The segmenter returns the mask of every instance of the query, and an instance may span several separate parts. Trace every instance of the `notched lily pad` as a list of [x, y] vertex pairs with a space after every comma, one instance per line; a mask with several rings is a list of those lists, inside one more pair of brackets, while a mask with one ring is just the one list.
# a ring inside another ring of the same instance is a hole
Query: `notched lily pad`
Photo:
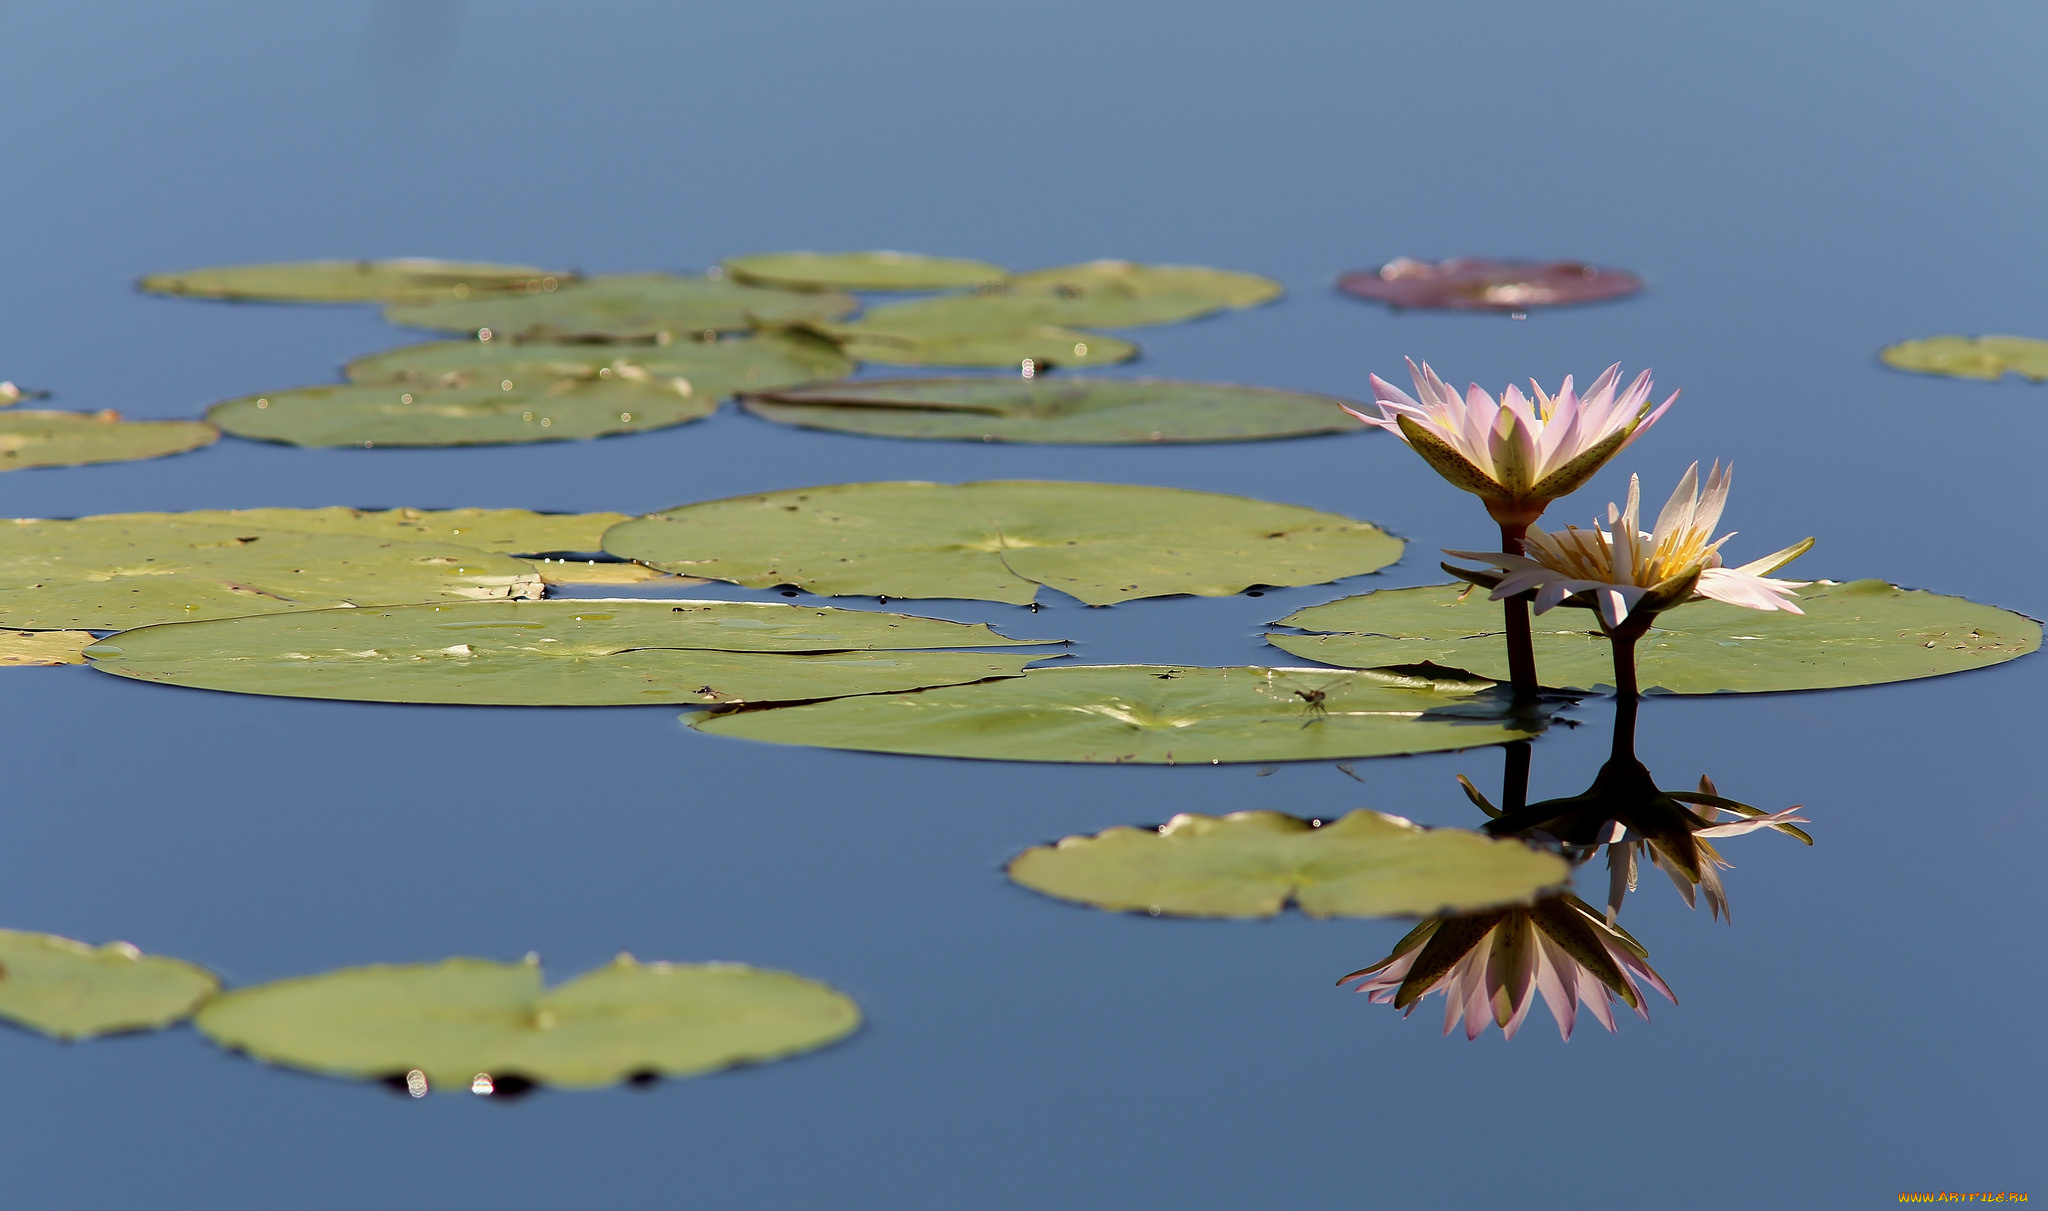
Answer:
[[[1684, 694], [1810, 690], [1903, 681], [1994, 665], [2037, 650], [2042, 625], [2026, 616], [1956, 597], [1903, 589], [1874, 579], [1843, 583], [1821, 582], [1797, 592], [1803, 615], [1751, 610], [1708, 600], [1664, 611], [1637, 645], [1639, 680], [1645, 690]], [[1379, 591], [1297, 611], [1279, 623], [1324, 634], [1268, 634], [1269, 642], [1294, 655], [1335, 665], [1370, 668], [1432, 662], [1488, 675], [1507, 675], [1500, 606], [1457, 584]], [[1532, 619], [1538, 678], [1546, 685], [1584, 690], [1613, 687], [1611, 647], [1586, 611], [1560, 607]]]
[[1045, 667], [1005, 681], [771, 709], [721, 712], [694, 719], [691, 725], [711, 734], [783, 744], [933, 756], [1084, 763], [1191, 764], [1343, 759], [1459, 749], [1528, 738], [1542, 721], [1514, 713], [1505, 697], [1487, 682], [1439, 680], [1386, 672], [1343, 673], [1330, 670], [1124, 665]]
[[66, 466], [147, 459], [180, 453], [212, 444], [221, 434], [210, 422], [187, 420], [125, 420], [113, 410], [91, 413], [39, 410], [0, 411], [0, 471], [34, 467]]
[[1212, 493], [1132, 485], [1042, 481], [986, 481], [955, 485], [915, 482], [850, 484], [791, 490], [687, 505], [621, 524], [606, 534], [606, 551], [669, 571], [762, 587], [791, 584], [822, 594], [1031, 602], [1043, 585], [1095, 605], [1169, 594], [1232, 595], [1254, 584], [1313, 584], [1374, 571], [1398, 559], [1403, 543], [1368, 523], [1305, 508]]
[[598, 340], [633, 341], [690, 338], [706, 332], [742, 331], [759, 326], [835, 319], [856, 310], [857, 300], [840, 293], [783, 291], [746, 285], [720, 277], [637, 274], [586, 278], [546, 294], [479, 297], [457, 302], [390, 305], [385, 317], [395, 324], [441, 331], [477, 334], [487, 330], [495, 337], [526, 341]]
[[211, 972], [183, 960], [145, 955], [127, 942], [114, 942], [98, 947], [54, 935], [0, 929], [0, 1018], [59, 1039], [78, 1039], [120, 1032], [159, 1029], [185, 1018], [217, 991], [220, 982]]
[[578, 380], [531, 375], [466, 386], [441, 388], [398, 384], [347, 384], [299, 388], [229, 400], [211, 406], [207, 416], [223, 430], [236, 436], [308, 447], [449, 446], [571, 440], [665, 428], [705, 417], [717, 409], [718, 396], [697, 394], [686, 380], [624, 377]]
[[0, 629], [0, 666], [54, 666], [86, 663], [82, 650], [96, 641], [96, 636], [88, 631], [65, 630], [55, 631], [28, 631]]
[[84, 651], [99, 671], [156, 683], [243, 693], [359, 701], [485, 705], [582, 706], [799, 701], [1017, 676], [1026, 664], [1050, 654], [936, 650], [1028, 647], [1048, 642], [1011, 640], [980, 624], [962, 624], [898, 614], [772, 603], [656, 600], [552, 600], [542, 601], [357, 608], [142, 628], [101, 641]]
[[184, 521], [173, 515], [96, 516], [68, 521], [0, 520], [0, 626], [24, 629], [120, 630], [153, 624], [296, 610], [443, 600], [483, 600], [541, 596], [543, 585], [529, 563], [451, 543], [398, 541], [366, 534], [266, 530], [245, 520], [231, 524]]
[[749, 390], [766, 390], [846, 377], [856, 367], [830, 340], [794, 333], [710, 341], [684, 340], [644, 345], [520, 343], [503, 339], [425, 342], [355, 359], [345, 369], [351, 381], [362, 383], [398, 383], [437, 387], [464, 387], [530, 377], [585, 379], [686, 379], [694, 395], [715, 399]]
[[641, 963], [624, 954], [612, 963], [553, 988], [545, 987], [538, 963], [455, 958], [432, 964], [366, 966], [238, 989], [214, 999], [195, 1022], [212, 1041], [263, 1061], [335, 1076], [369, 1079], [419, 1072], [433, 1090], [484, 1093], [510, 1078], [563, 1087], [601, 1087], [644, 1073], [682, 1077], [786, 1057], [821, 1047], [853, 1033], [862, 1020], [856, 1003], [825, 984], [785, 972], [726, 963], [694, 964]]
[[1357, 430], [1366, 427], [1342, 409], [1344, 402], [1332, 397], [1245, 386], [1150, 379], [973, 377], [869, 380], [760, 393], [744, 398], [746, 409], [767, 419], [801, 426], [901, 438], [1088, 444], [1137, 444], [1247, 440]]
[[1572, 261], [1539, 262], [1460, 257], [1433, 264], [1401, 257], [1377, 269], [1347, 273], [1338, 280], [1339, 289], [1353, 296], [1406, 308], [1521, 311], [1536, 307], [1605, 300], [1633, 294], [1642, 289], [1643, 281], [1633, 274]]
[[415, 258], [267, 263], [207, 268], [145, 276], [137, 285], [144, 292], [202, 298], [274, 302], [338, 303], [441, 300], [456, 301], [490, 293], [544, 293], [576, 279], [574, 275], [525, 266]]
[[1943, 336], [1902, 342], [1881, 350], [1880, 358], [1886, 365], [1902, 370], [1989, 381], [1996, 380], [2011, 372], [2035, 382], [2048, 381], [2048, 340], [2002, 335], [1989, 335], [1977, 337]]
[[815, 290], [919, 291], [977, 287], [1001, 281], [1009, 275], [1003, 267], [982, 261], [890, 251], [830, 252], [800, 251], [752, 254], [728, 259], [721, 263], [728, 274], [741, 282], [784, 289]]
[[1026, 850], [1008, 865], [1013, 881], [1048, 895], [1112, 911], [1195, 917], [1248, 918], [1275, 916], [1291, 902], [1309, 917], [1429, 916], [1525, 902], [1570, 880], [1570, 869], [1561, 858], [1512, 840], [1497, 841], [1463, 829], [1424, 829], [1401, 817], [1361, 809], [1324, 823], [1268, 811], [1243, 811], [1220, 817], [1181, 813], [1159, 829], [1119, 827]]

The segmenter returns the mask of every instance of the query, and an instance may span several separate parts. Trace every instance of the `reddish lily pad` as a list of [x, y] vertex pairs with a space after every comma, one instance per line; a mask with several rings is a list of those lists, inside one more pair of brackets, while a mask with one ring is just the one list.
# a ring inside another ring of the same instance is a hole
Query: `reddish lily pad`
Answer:
[[1388, 303], [1398, 308], [1523, 311], [1533, 307], [1604, 300], [1630, 295], [1642, 289], [1643, 281], [1631, 273], [1570, 261], [1542, 262], [1457, 258], [1433, 264], [1401, 257], [1375, 270], [1355, 271], [1340, 277], [1337, 288], [1356, 297]]

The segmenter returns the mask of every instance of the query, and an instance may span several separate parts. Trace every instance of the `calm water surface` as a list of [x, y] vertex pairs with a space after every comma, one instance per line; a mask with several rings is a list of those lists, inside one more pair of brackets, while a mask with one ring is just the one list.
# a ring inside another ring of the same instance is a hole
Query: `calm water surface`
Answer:
[[[1409, 1021], [1332, 985], [1386, 952], [1402, 922], [1174, 923], [1069, 908], [1007, 885], [1000, 865], [1023, 845], [1185, 811], [1386, 809], [1432, 823], [1475, 823], [1452, 777], [1498, 778], [1498, 750], [1329, 766], [1156, 769], [996, 765], [763, 747], [694, 735], [670, 711], [402, 708], [180, 692], [61, 668], [0, 673], [10, 792], [0, 823], [0, 923], [193, 958], [244, 984], [355, 963], [540, 953], [560, 978], [628, 949], [646, 958], [746, 960], [824, 978], [859, 998], [870, 1024], [850, 1042], [803, 1060], [636, 1090], [422, 1101], [228, 1058], [189, 1030], [70, 1046], [0, 1029], [0, 1173], [18, 1207], [626, 1207], [1868, 1206], [1923, 1189], [2043, 1191], [2040, 723], [2048, 665], [2037, 657], [1977, 674], [1852, 692], [1645, 704], [1641, 755], [1671, 787], [1711, 772], [1724, 793], [1772, 807], [1806, 803], [1816, 848], [1765, 835], [1729, 841], [1732, 928], [1647, 883], [1624, 916], [1682, 1002], [1561, 1043], [1543, 1020], [1511, 1042], [1439, 1038], [1437, 1000]], [[2048, 334], [2042, 298], [2046, 12], [2038, 5], [1077, 4], [69, 4], [6, 0], [0, 140], [0, 377], [58, 390], [56, 405], [178, 417], [241, 392], [327, 380], [343, 358], [410, 339], [366, 309], [223, 306], [138, 297], [138, 273], [244, 260], [420, 254], [519, 260], [599, 271], [701, 267], [728, 253], [788, 247], [899, 247], [1035, 266], [1102, 256], [1215, 264], [1277, 275], [1291, 293], [1266, 309], [1142, 334], [1141, 372], [1357, 394], [1410, 353], [1485, 385], [1650, 364], [1681, 405], [1552, 522], [1587, 518], [1637, 471], [1660, 493], [1693, 458], [1734, 458], [1736, 551], [1748, 557], [1815, 533], [1806, 575], [1889, 578], [2043, 615], [2042, 388], [1902, 376], [1875, 363], [1882, 343], [1940, 332]], [[1165, 449], [1064, 449], [882, 441], [777, 428], [729, 411], [708, 422], [621, 440], [467, 451], [305, 451], [233, 441], [173, 460], [0, 477], [0, 511], [17, 516], [268, 504], [642, 510], [748, 491], [854, 479], [1040, 477], [1174, 484], [1351, 511], [1413, 540], [1402, 565], [1343, 586], [1088, 610], [938, 603], [929, 612], [1075, 638], [1088, 661], [1288, 662], [1258, 637], [1283, 612], [1366, 588], [1435, 582], [1435, 549], [1487, 542], [1483, 513], [1382, 435]], [[1392, 256], [1574, 256], [1642, 271], [1652, 288], [1637, 300], [1530, 317], [1397, 315], [1335, 296], [1333, 276]], [[1606, 754], [1605, 706], [1537, 744], [1533, 794], [1580, 789]]]

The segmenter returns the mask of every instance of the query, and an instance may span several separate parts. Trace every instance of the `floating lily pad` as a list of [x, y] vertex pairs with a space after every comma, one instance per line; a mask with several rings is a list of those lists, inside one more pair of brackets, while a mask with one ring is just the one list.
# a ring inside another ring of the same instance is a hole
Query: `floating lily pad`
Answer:
[[1328, 822], [1312, 822], [1271, 811], [1243, 811], [1220, 817], [1181, 813], [1159, 829], [1120, 827], [1024, 851], [1007, 868], [1012, 880], [1045, 894], [1109, 910], [1179, 916], [1236, 918], [1271, 917], [1293, 902], [1309, 917], [1429, 916], [1525, 902], [1570, 880], [1570, 867], [1560, 858], [1513, 840], [1499, 842], [1463, 829], [1424, 829], [1401, 817], [1360, 809]]
[[687, 380], [615, 378], [580, 380], [531, 376], [463, 387], [438, 388], [397, 384], [347, 384], [299, 388], [223, 401], [208, 409], [208, 418], [235, 436], [310, 447], [447, 446], [570, 440], [664, 428], [703, 418], [716, 410], [719, 396], [696, 394]]
[[2010, 371], [2035, 382], [2048, 381], [2048, 340], [1989, 334], [1981, 337], [1943, 336], [1903, 342], [1884, 348], [1879, 356], [1885, 364], [1903, 370], [1983, 380], [1997, 380]]
[[124, 420], [113, 410], [94, 413], [36, 410], [0, 412], [0, 471], [32, 467], [65, 466], [148, 459], [187, 451], [217, 442], [221, 432], [209, 422], [185, 420]]
[[534, 563], [546, 585], [625, 586], [658, 581], [670, 586], [681, 586], [708, 583], [703, 578], [681, 577], [629, 561], [560, 559], [542, 558]]
[[505, 963], [458, 957], [433, 964], [358, 967], [230, 991], [204, 1007], [195, 1025], [216, 1043], [268, 1062], [342, 1077], [375, 1078], [420, 1072], [434, 1090], [486, 1092], [509, 1077], [562, 1087], [598, 1087], [644, 1073], [684, 1076], [794, 1055], [842, 1039], [860, 1026], [860, 1010], [850, 998], [824, 984], [789, 973], [732, 964], [643, 964], [624, 954], [612, 963], [549, 990], [537, 962]]
[[1245, 386], [1146, 379], [981, 377], [868, 380], [763, 393], [745, 398], [746, 409], [767, 419], [801, 426], [902, 438], [1086, 444], [1129, 444], [1245, 440], [1362, 429], [1364, 425], [1343, 410], [1343, 401], [1331, 397]]
[[122, 633], [85, 650], [98, 670], [121, 676], [187, 687], [269, 695], [381, 702], [575, 706], [796, 701], [1016, 676], [1028, 662], [1048, 655], [928, 650], [1029, 646], [985, 627], [869, 611], [752, 602], [558, 600], [333, 610], [147, 628]]
[[508, 340], [427, 342], [358, 358], [345, 368], [351, 381], [363, 383], [407, 383], [443, 388], [499, 383], [508, 378], [681, 378], [691, 383], [692, 395], [716, 399], [747, 390], [765, 390], [845, 377], [854, 371], [854, 363], [832, 342], [818, 337], [790, 334], [713, 341], [679, 340], [663, 345], [636, 346], [516, 343]]
[[1523, 311], [1536, 307], [1605, 300], [1636, 293], [1644, 282], [1633, 274], [1571, 261], [1539, 262], [1460, 257], [1435, 264], [1400, 258], [1374, 271], [1357, 271], [1340, 277], [1338, 289], [1356, 297], [1388, 303], [1398, 307], [1471, 310]]
[[450, 543], [396, 541], [367, 535], [266, 530], [252, 524], [207, 524], [148, 515], [110, 516], [64, 521], [21, 520], [0, 522], [0, 626], [24, 629], [122, 630], [152, 624], [296, 610], [446, 600], [482, 600], [540, 596], [540, 578], [526, 562]]
[[531, 555], [559, 552], [593, 552], [601, 549], [603, 532], [629, 517], [615, 512], [573, 513], [540, 513], [523, 509], [488, 509], [482, 508], [361, 510], [342, 507], [316, 508], [265, 508], [101, 515], [101, 521], [222, 525], [237, 527], [244, 533], [279, 531], [307, 533], [345, 533], [404, 540], [441, 542], [502, 554]]
[[1528, 738], [1537, 722], [1510, 720], [1506, 699], [1487, 683], [1437, 680], [1383, 672], [1347, 673], [1325, 670], [1128, 665], [1045, 667], [1006, 681], [779, 708], [715, 713], [691, 721], [700, 730], [727, 737], [818, 747], [948, 757], [1089, 763], [1186, 764], [1343, 759], [1466, 748]]
[[77, 1039], [119, 1032], [158, 1029], [185, 1018], [218, 989], [219, 979], [205, 969], [181, 960], [145, 955], [129, 943], [115, 942], [98, 947], [54, 935], [0, 929], [0, 1017], [59, 1039]]
[[87, 631], [24, 631], [0, 629], [0, 666], [51, 666], [86, 663], [82, 649], [96, 641], [96, 636]]
[[476, 334], [488, 329], [494, 337], [521, 340], [599, 339], [620, 341], [694, 337], [705, 332], [740, 331], [762, 325], [831, 320], [852, 312], [859, 304], [844, 294], [772, 290], [714, 277], [637, 274], [587, 278], [544, 294], [478, 297], [458, 302], [390, 305], [384, 314], [392, 323], [433, 330]]
[[[1712, 601], [1693, 602], [1662, 613], [1637, 646], [1639, 683], [1647, 690], [1686, 694], [1811, 690], [1917, 679], [2001, 663], [2038, 649], [2042, 624], [2015, 613], [1955, 597], [1899, 588], [1874, 579], [1844, 583], [1822, 582], [1797, 592], [1803, 615], [1751, 610]], [[1296, 612], [1280, 623], [1329, 635], [1268, 634], [1268, 641], [1291, 654], [1344, 667], [1380, 667], [1432, 662], [1486, 675], [1507, 675], [1500, 606], [1476, 590], [1461, 598], [1462, 585], [1377, 591]], [[1589, 612], [1561, 606], [1533, 619], [1537, 673], [1543, 684], [1585, 690], [1614, 685], [1611, 649]]]
[[966, 367], [1017, 367], [1026, 360], [1038, 367], [1110, 365], [1130, 360], [1139, 353], [1138, 345], [1116, 338], [1055, 325], [1033, 324], [984, 330], [972, 326], [988, 316], [969, 314], [960, 327], [950, 329], [939, 323], [929, 327], [895, 327], [866, 323], [820, 328], [841, 343], [845, 355], [858, 361], [895, 365]]
[[1255, 584], [1309, 585], [1373, 571], [1398, 559], [1404, 544], [1371, 524], [1316, 510], [1212, 493], [1133, 485], [1042, 481], [986, 481], [955, 485], [915, 482], [848, 484], [777, 492], [687, 505], [621, 524], [606, 533], [606, 551], [669, 571], [762, 587], [791, 584], [822, 594], [1031, 602], [1042, 585], [1096, 605], [1170, 594], [1231, 595]]
[[492, 292], [546, 292], [574, 280], [574, 276], [527, 266], [406, 258], [389, 260], [323, 261], [238, 265], [150, 275], [141, 279], [137, 286], [147, 292], [192, 297], [256, 301], [326, 303], [445, 300], [454, 301]]
[[751, 254], [724, 260], [723, 267], [733, 277], [746, 283], [781, 288], [885, 291], [896, 290], [916, 291], [969, 288], [1001, 281], [1009, 275], [1003, 267], [982, 261], [889, 251], [855, 252], [790, 252]]

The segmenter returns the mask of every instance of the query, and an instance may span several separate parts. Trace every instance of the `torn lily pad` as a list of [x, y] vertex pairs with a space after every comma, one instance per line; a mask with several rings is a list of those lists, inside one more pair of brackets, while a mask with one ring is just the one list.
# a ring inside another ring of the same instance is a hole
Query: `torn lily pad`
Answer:
[[577, 380], [531, 375], [466, 386], [441, 388], [398, 384], [351, 384], [298, 388], [229, 400], [211, 406], [207, 416], [223, 430], [236, 436], [308, 447], [449, 446], [571, 440], [665, 428], [703, 418], [717, 409], [718, 396], [697, 394], [687, 380], [625, 377]]
[[1882, 349], [1879, 357], [1887, 365], [1901, 370], [1991, 381], [2013, 372], [2035, 383], [2048, 381], [2048, 340], [2002, 335], [1988, 335], [1979, 337], [1943, 336], [1902, 342]]
[[752, 394], [743, 401], [748, 411], [779, 423], [899, 438], [1081, 444], [1137, 444], [1250, 440], [1364, 429], [1335, 397], [1245, 386], [1150, 379], [978, 377], [865, 380]]
[[828, 252], [799, 251], [751, 254], [727, 259], [721, 265], [730, 276], [745, 283], [779, 288], [805, 290], [920, 291], [979, 287], [1000, 282], [1009, 275], [1003, 267], [982, 261], [890, 251]]
[[538, 597], [543, 590], [539, 577], [526, 562], [450, 543], [406, 542], [360, 534], [269, 531], [255, 525], [188, 522], [159, 515], [113, 515], [65, 521], [0, 520], [0, 626], [36, 630], [65, 629], [112, 631], [153, 624], [308, 609], [441, 600], [479, 600]]
[[784, 972], [727, 963], [688, 964], [641, 963], [623, 954], [611, 964], [552, 988], [546, 987], [537, 961], [509, 963], [462, 957], [431, 964], [365, 966], [233, 990], [206, 1005], [195, 1025], [214, 1042], [266, 1062], [335, 1076], [371, 1079], [419, 1073], [431, 1090], [486, 1093], [511, 1078], [560, 1087], [600, 1087], [642, 1074], [679, 1077], [792, 1056], [833, 1042], [857, 1030], [862, 1016], [852, 999], [822, 983]]
[[550, 600], [530, 602], [431, 604], [321, 611], [135, 629], [100, 642], [84, 651], [100, 672], [163, 684], [242, 693], [359, 701], [485, 705], [584, 706], [799, 701], [1017, 676], [1030, 661], [1054, 654], [940, 650], [1014, 648], [1045, 643], [1007, 639], [984, 626], [887, 613], [775, 603], [654, 600]]
[[1311, 821], [1271, 811], [1243, 811], [1220, 817], [1181, 813], [1158, 829], [1117, 827], [1093, 836], [1072, 836], [1022, 852], [1007, 868], [1013, 881], [1044, 894], [1112, 911], [1213, 918], [1270, 918], [1292, 903], [1311, 918], [1425, 916], [1528, 902], [1541, 892], [1567, 884], [1571, 869], [1561, 858], [1514, 840], [1500, 841], [1463, 829], [1424, 829], [1403, 818], [1361, 809], [1330, 821]]
[[1455, 258], [1434, 264], [1400, 257], [1378, 269], [1352, 272], [1339, 278], [1338, 289], [1355, 297], [1388, 303], [1396, 307], [1517, 312], [1537, 307], [1608, 300], [1640, 291], [1644, 282], [1634, 274], [1573, 261], [1538, 262], [1481, 258]]
[[0, 929], [0, 1018], [59, 1039], [78, 1039], [120, 1032], [159, 1029], [185, 1018], [219, 989], [218, 977], [200, 967], [178, 959], [145, 955], [127, 942], [114, 942], [97, 947], [55, 935]]
[[525, 341], [601, 340], [636, 341], [691, 338], [707, 332], [744, 331], [756, 327], [838, 319], [859, 306], [852, 297], [840, 293], [786, 291], [750, 286], [723, 278], [656, 274], [589, 277], [544, 294], [478, 297], [456, 302], [389, 305], [384, 314], [393, 323], [409, 327], [474, 334], [489, 331], [494, 339]]
[[954, 485], [919, 482], [848, 484], [777, 492], [687, 505], [618, 525], [606, 534], [606, 551], [669, 571], [766, 588], [789, 583], [825, 595], [981, 599], [1024, 604], [1046, 586], [1096, 606], [1168, 594], [1231, 595], [1253, 585], [1308, 585], [1371, 572], [1397, 560], [1404, 544], [1371, 524], [1311, 509], [1213, 493], [1134, 485], [1044, 481], [988, 481]]
[[221, 431], [208, 422], [188, 420], [126, 420], [113, 410], [94, 413], [39, 410], [0, 411], [0, 471], [37, 467], [68, 466], [147, 459], [180, 453], [217, 442]]
[[0, 629], [0, 666], [54, 666], [86, 663], [82, 649], [96, 641], [96, 636], [88, 631], [67, 630], [49, 631], [27, 631]]
[[633, 379], [683, 379], [690, 383], [693, 395], [717, 399], [743, 391], [772, 389], [841, 378], [853, 373], [854, 364], [832, 341], [795, 332], [710, 341], [680, 340], [664, 344], [633, 345], [519, 343], [503, 339], [426, 342], [357, 358], [346, 366], [347, 377], [358, 383], [399, 383], [441, 387], [461, 387], [529, 377], [591, 379], [619, 377]]
[[[1687, 694], [1812, 690], [1909, 680], [1994, 665], [2030, 653], [2041, 645], [2041, 624], [2023, 615], [1951, 596], [1862, 580], [1844, 583], [1820, 582], [1796, 592], [1803, 614], [1766, 613], [1706, 600], [1662, 612], [1637, 646], [1638, 676], [1645, 691]], [[1371, 668], [1430, 662], [1486, 675], [1507, 676], [1500, 606], [1459, 584], [1379, 591], [1297, 611], [1279, 623], [1320, 634], [1268, 634], [1268, 641], [1290, 654], [1334, 665]], [[1560, 606], [1532, 619], [1538, 678], [1546, 685], [1582, 690], [1613, 687], [1612, 652], [1590, 612]]]
[[271, 302], [338, 303], [445, 300], [453, 302], [495, 292], [545, 293], [575, 280], [575, 275], [526, 266], [413, 258], [382, 260], [342, 260], [248, 264], [148, 275], [137, 284], [144, 292], [200, 298]]
[[714, 735], [792, 745], [944, 757], [1087, 763], [1194, 764], [1344, 759], [1459, 749], [1529, 738], [1542, 721], [1514, 713], [1504, 693], [1485, 682], [1442, 680], [1378, 671], [1348, 673], [1332, 670], [1123, 665], [1044, 667], [1004, 681], [770, 709], [721, 712], [692, 719], [692, 726]]

